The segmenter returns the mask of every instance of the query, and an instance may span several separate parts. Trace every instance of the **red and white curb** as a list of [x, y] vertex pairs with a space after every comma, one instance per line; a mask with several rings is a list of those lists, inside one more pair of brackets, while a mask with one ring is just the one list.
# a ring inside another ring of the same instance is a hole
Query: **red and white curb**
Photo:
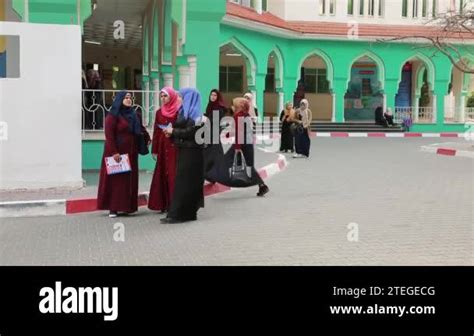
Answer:
[[343, 138], [463, 138], [466, 136], [465, 133], [396, 133], [374, 132], [312, 132], [312, 137], [320, 137]]
[[[437, 133], [403, 133], [369, 132], [311, 132], [310, 137], [315, 138], [468, 138], [473, 135], [469, 133], [451, 133], [447, 132]], [[272, 139], [277, 139], [281, 138], [281, 134], [277, 133], [270, 134], [266, 134], [262, 135], [260, 134], [253, 137], [256, 144], [261, 144], [269, 141]], [[236, 137], [230, 137], [228, 138], [222, 138], [222, 144], [233, 144]]]
[[453, 156], [466, 157], [474, 159], [474, 151], [468, 151], [458, 150], [450, 148], [435, 147], [429, 146], [421, 146], [421, 151], [440, 155], [449, 156]]
[[[87, 199], [72, 199], [68, 200], [64, 199], [29, 201], [7, 202], [0, 202], [0, 218], [51, 216], [56, 216], [77, 214], [97, 211], [97, 199], [93, 198]], [[279, 154], [277, 161], [262, 168], [258, 171], [262, 179], [267, 179], [286, 169], [288, 163], [284, 155]], [[220, 184], [210, 184], [208, 183], [204, 185], [204, 194], [206, 197], [229, 191], [234, 189]], [[148, 200], [149, 192], [139, 193], [138, 203], [140, 207], [148, 205]]]

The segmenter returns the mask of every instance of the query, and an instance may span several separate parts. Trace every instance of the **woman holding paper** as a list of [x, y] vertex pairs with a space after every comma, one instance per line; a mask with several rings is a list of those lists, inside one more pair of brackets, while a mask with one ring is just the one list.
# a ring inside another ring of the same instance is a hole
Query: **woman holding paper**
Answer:
[[170, 224], [180, 223], [196, 220], [199, 208], [204, 207], [204, 194], [203, 190], [204, 176], [203, 145], [196, 141], [196, 133], [203, 125], [203, 115], [201, 111], [201, 97], [197, 90], [189, 88], [180, 90], [182, 96], [183, 104], [176, 122], [171, 125], [163, 131], [166, 137], [172, 140], [178, 148], [175, 188], [167, 217], [161, 219], [161, 223]]
[[153, 158], [157, 161], [151, 185], [148, 205], [149, 209], [162, 212], [163, 213], [168, 211], [174, 190], [176, 173], [177, 150], [172, 140], [164, 134], [163, 130], [176, 121], [179, 109], [181, 108], [182, 102], [176, 91], [170, 87], [165, 87], [160, 91], [161, 107], [156, 113], [152, 145], [152, 152]]
[[[98, 210], [110, 210], [109, 217], [114, 218], [120, 213], [130, 214], [138, 211], [138, 177], [139, 169], [138, 165], [139, 143], [139, 138], [143, 133], [146, 144], [150, 144], [150, 137], [146, 129], [142, 124], [141, 115], [134, 110], [130, 92], [122, 91], [115, 98], [110, 111], [105, 120], [105, 143], [99, 182], [97, 206]], [[130, 164], [130, 171], [121, 172], [116, 170], [114, 174], [109, 175], [107, 171], [107, 166], [106, 162], [115, 162], [119, 163], [122, 160], [128, 160]]]

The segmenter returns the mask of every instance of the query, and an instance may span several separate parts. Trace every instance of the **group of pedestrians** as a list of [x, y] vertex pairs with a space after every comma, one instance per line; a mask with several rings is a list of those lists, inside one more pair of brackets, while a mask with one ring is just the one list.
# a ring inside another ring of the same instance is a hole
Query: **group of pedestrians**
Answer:
[[310, 137], [311, 131], [312, 113], [310, 109], [308, 100], [302, 99], [300, 102], [299, 106], [296, 111], [292, 102], [288, 102], [285, 104], [285, 108], [280, 115], [280, 120], [282, 124], [281, 135], [281, 139], [280, 152], [289, 152], [294, 153], [293, 158], [309, 158], [311, 142]]
[[[109, 217], [114, 218], [120, 215], [129, 215], [138, 211], [138, 181], [139, 175], [138, 158], [139, 154], [146, 155], [151, 143], [151, 152], [156, 164], [150, 188], [148, 208], [167, 215], [159, 221], [168, 224], [180, 223], [197, 220], [197, 211], [204, 206], [204, 181], [238, 187], [259, 186], [257, 196], [263, 196], [270, 191], [254, 167], [253, 129], [239, 119], [252, 119], [254, 112], [251, 96], [234, 99], [230, 110], [226, 105], [220, 92], [216, 90], [210, 91], [209, 100], [205, 113], [201, 112], [201, 95], [197, 90], [189, 88], [176, 91], [169, 86], [160, 91], [161, 106], [156, 113], [152, 139], [143, 124], [141, 114], [133, 109], [130, 93], [123, 91], [117, 94], [111, 109], [105, 120], [105, 141], [98, 190], [97, 210], [109, 210]], [[234, 117], [236, 140], [227, 152], [224, 152], [219, 133], [217, 142], [207, 143], [199, 140], [198, 132], [203, 131], [202, 127], [208, 127], [213, 140], [212, 132], [221, 131], [221, 120], [230, 113]], [[124, 155], [128, 155], [131, 170], [116, 174], [108, 174], [106, 160], [112, 157], [118, 164]], [[230, 173], [236, 162], [237, 154], [241, 154], [240, 165], [244, 161], [249, 173], [247, 179], [235, 181]], [[237, 139], [239, 132], [238, 125], [244, 125], [244, 139]], [[217, 120], [220, 125], [213, 125]]]

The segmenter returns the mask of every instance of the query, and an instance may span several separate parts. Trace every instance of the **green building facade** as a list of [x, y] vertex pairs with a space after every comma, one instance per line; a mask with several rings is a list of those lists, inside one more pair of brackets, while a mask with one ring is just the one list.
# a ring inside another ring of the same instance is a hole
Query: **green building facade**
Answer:
[[[411, 71], [406, 80], [411, 84], [405, 105], [415, 109], [422, 106], [431, 113], [414, 119], [413, 132], [465, 132], [465, 116], [460, 116], [470, 95], [471, 76], [457, 71], [448, 58], [432, 48], [420, 48], [420, 44], [403, 41], [385, 42], [351, 36], [305, 36], [264, 22], [269, 13], [263, 13], [261, 22], [235, 16], [229, 8], [236, 8], [225, 0], [152, 0], [143, 10], [142, 26], [143, 90], [155, 91], [149, 99], [157, 99], [157, 91], [168, 84], [178, 88], [185, 86], [194, 86], [203, 94], [203, 109], [210, 90], [222, 86], [224, 81], [241, 76], [240, 90], [224, 93], [228, 100], [247, 91], [255, 93], [260, 118], [278, 115], [284, 102], [292, 101], [299, 81], [304, 76], [318, 87], [312, 102], [313, 114], [323, 122], [342, 122], [357, 120], [357, 110], [352, 109], [356, 105], [367, 104], [370, 111], [377, 103], [396, 111], [405, 67], [409, 64]], [[44, 0], [29, 0], [28, 21], [38, 23], [71, 24], [85, 24], [89, 16], [94, 15], [91, 1], [61, 0], [54, 5]], [[97, 169], [100, 163], [103, 139], [89, 140], [85, 137], [83, 153], [83, 169]], [[474, 45], [465, 41], [457, 46], [466, 61], [473, 62]], [[455, 115], [448, 118], [446, 114], [445, 98], [450, 92], [457, 106]], [[350, 98], [352, 87], [365, 86], [370, 99]], [[24, 0], [12, 0], [13, 8], [21, 18], [25, 18]], [[142, 167], [151, 169], [154, 163], [148, 158], [143, 158]], [[301, 69], [312, 62], [320, 64], [319, 69]], [[318, 98], [325, 107], [318, 112]], [[360, 78], [353, 78], [356, 73], [363, 74]]]

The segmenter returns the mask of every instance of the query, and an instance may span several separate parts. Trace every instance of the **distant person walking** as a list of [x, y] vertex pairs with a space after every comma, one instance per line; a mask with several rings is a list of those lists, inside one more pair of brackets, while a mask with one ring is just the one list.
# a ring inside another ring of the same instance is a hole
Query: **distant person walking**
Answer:
[[294, 122], [296, 112], [293, 107], [293, 103], [287, 102], [284, 109], [281, 113], [280, 117], [281, 127], [281, 139], [280, 152], [289, 152], [294, 153], [294, 136], [291, 130], [291, 126]]
[[293, 157], [296, 158], [308, 158], [310, 153], [311, 140], [310, 139], [310, 128], [312, 120], [312, 113], [309, 108], [309, 104], [308, 100], [304, 99], [300, 102], [300, 107], [296, 111], [296, 121], [295, 121], [298, 125], [295, 132], [295, 146], [296, 152]]

